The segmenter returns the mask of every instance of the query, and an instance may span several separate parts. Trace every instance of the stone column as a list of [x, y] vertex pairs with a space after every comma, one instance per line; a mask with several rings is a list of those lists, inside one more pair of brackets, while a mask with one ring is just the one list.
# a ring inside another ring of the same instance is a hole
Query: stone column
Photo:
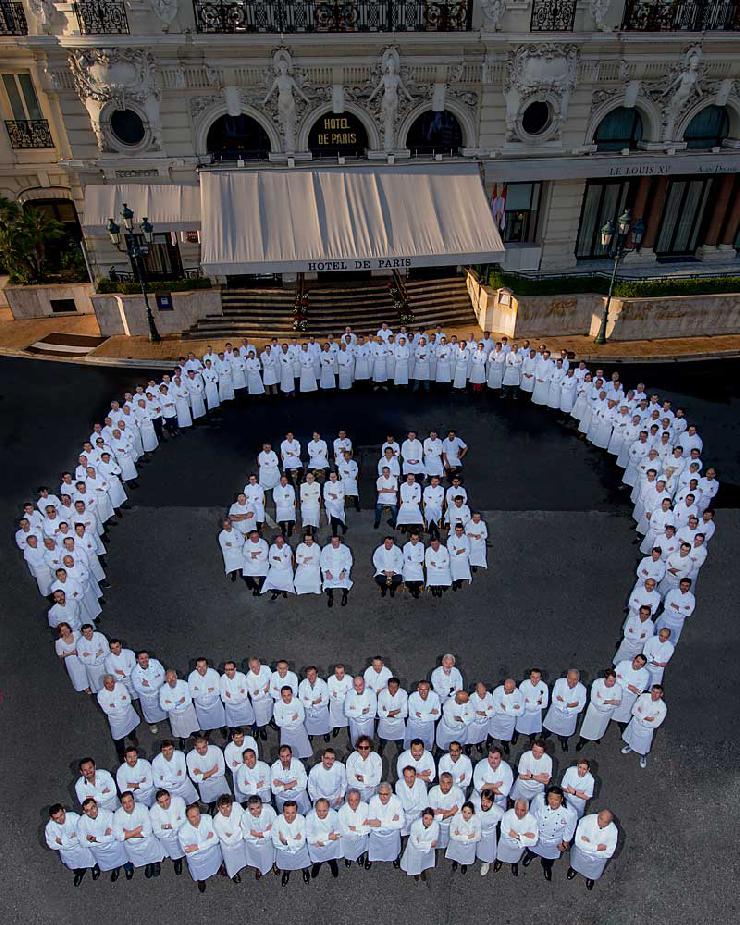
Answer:
[[651, 195], [647, 211], [643, 218], [645, 225], [645, 232], [639, 257], [642, 261], [655, 260], [654, 249], [667, 196], [668, 182], [667, 177], [660, 177], [653, 183], [650, 191]]
[[655, 262], [655, 256], [652, 246], [646, 247], [645, 242], [649, 217], [651, 209], [648, 203], [648, 199], [653, 181], [652, 177], [641, 176], [631, 213], [633, 220], [642, 219], [645, 226], [645, 233], [642, 244], [639, 250], [632, 250], [625, 256], [625, 263], [632, 265], [639, 264], [650, 264]]
[[[697, 251], [697, 256], [706, 261], [722, 261], [733, 258], [719, 248], [719, 240], [724, 221], [734, 206], [731, 200], [735, 179], [734, 175], [730, 174], [714, 180], [709, 193], [711, 214], [703, 242]], [[734, 248], [732, 248], [732, 257], [734, 257]]]
[[734, 259], [736, 255], [735, 241], [740, 223], [740, 196], [736, 192], [732, 206], [725, 219], [725, 227], [718, 248], [718, 252], [722, 253], [727, 259]]

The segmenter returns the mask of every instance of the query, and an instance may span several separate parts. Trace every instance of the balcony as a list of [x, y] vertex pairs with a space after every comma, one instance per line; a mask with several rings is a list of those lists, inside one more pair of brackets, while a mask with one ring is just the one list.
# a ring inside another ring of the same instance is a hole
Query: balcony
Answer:
[[200, 33], [272, 33], [276, 34], [311, 33], [465, 32], [471, 29], [473, 0], [346, 0], [342, 2], [322, 2], [318, 0], [194, 0], [196, 29]]
[[669, 32], [736, 31], [740, 30], [740, 0], [627, 0], [622, 28], [626, 31], [657, 32]]
[[0, 36], [16, 36], [28, 34], [28, 28], [24, 10], [21, 2], [7, 2], [3, 0], [0, 3]]
[[41, 149], [54, 148], [54, 142], [51, 135], [48, 120], [4, 120], [12, 149]]
[[80, 34], [86, 35], [129, 34], [129, 27], [124, 4], [118, 0], [106, 3], [89, 0], [83, 0], [74, 4], [74, 10], [77, 18]]
[[530, 32], [564, 32], [573, 31], [576, 10], [577, 0], [533, 0], [530, 27]]

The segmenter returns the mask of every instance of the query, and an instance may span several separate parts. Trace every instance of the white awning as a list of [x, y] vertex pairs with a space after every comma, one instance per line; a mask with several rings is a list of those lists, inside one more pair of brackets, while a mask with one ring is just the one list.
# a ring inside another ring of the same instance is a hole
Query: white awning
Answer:
[[430, 166], [366, 165], [349, 168], [275, 169], [256, 171], [209, 171], [201, 173], [202, 229], [202, 264], [206, 273], [225, 275], [247, 273], [371, 270], [489, 262], [500, 259], [504, 249], [475, 165], [449, 165]]
[[105, 229], [110, 217], [120, 224], [121, 204], [125, 203], [134, 211], [137, 222], [147, 216], [155, 227], [155, 231], [195, 230], [199, 228], [201, 217], [200, 188], [196, 185], [162, 184], [113, 184], [109, 185], [90, 185], [86, 187], [83, 226], [91, 231]]

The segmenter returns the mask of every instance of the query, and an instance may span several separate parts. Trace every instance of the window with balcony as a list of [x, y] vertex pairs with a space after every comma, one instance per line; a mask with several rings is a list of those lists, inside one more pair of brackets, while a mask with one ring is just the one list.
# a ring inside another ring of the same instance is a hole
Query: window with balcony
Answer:
[[627, 31], [659, 32], [664, 31], [740, 31], [740, 0], [627, 0], [625, 10], [622, 28]]
[[226, 114], [215, 120], [209, 129], [207, 139], [207, 151], [211, 154], [214, 161], [267, 160], [271, 147], [269, 138], [261, 125], [254, 119], [242, 113], [241, 115], [233, 116]]
[[702, 149], [709, 150], [715, 147], [720, 147], [729, 134], [729, 119], [727, 109], [716, 105], [710, 105], [694, 116], [684, 132], [684, 139], [689, 149]]
[[196, 30], [201, 33], [272, 33], [276, 34], [350, 32], [386, 33], [391, 32], [454, 32], [471, 31], [473, 0], [428, 0], [412, 2], [401, 0], [353, 0], [346, 2], [319, 0], [193, 0]]
[[0, 35], [28, 35], [28, 28], [24, 10], [21, 2], [11, 2], [11, 0], [0, 0]]
[[12, 115], [12, 119], [5, 119], [5, 125], [13, 149], [54, 148], [54, 143], [49, 128], [48, 120], [44, 119], [30, 74], [20, 74], [2, 74], [2, 85], [7, 101], [6, 108]]
[[505, 243], [532, 243], [536, 240], [537, 226], [541, 194], [541, 182], [521, 183], [510, 184], [506, 187], [505, 204], [504, 208], [505, 220], [502, 236]]
[[406, 146], [410, 151], [412, 157], [437, 155], [453, 156], [458, 154], [463, 145], [463, 133], [457, 118], [454, 114], [448, 111], [434, 112], [430, 111], [424, 113], [417, 118], [411, 126], [407, 135]]
[[530, 28], [531, 32], [564, 32], [573, 30], [576, 10], [577, 0], [533, 0], [532, 5]]
[[624, 149], [634, 150], [642, 138], [643, 132], [642, 120], [639, 112], [636, 108], [617, 107], [609, 112], [600, 123], [595, 132], [593, 142], [598, 151], [620, 151]]
[[98, 0], [81, 0], [73, 5], [81, 35], [129, 34], [129, 28], [126, 11], [122, 0], [110, 0], [110, 2], [98, 2]]

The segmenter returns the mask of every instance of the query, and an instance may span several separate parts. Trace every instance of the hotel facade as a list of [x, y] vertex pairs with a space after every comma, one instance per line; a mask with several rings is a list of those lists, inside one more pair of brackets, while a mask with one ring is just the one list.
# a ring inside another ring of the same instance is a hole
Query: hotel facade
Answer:
[[[171, 279], [204, 272], [218, 279], [239, 275], [367, 269], [362, 244], [341, 267], [316, 249], [302, 265], [238, 255], [226, 238], [241, 220], [267, 231], [284, 224], [287, 235], [309, 223], [292, 178], [308, 183], [331, 176], [331, 196], [346, 199], [347, 222], [362, 214], [366, 187], [380, 188], [379, 215], [397, 183], [430, 181], [410, 189], [408, 240], [419, 236], [435, 214], [456, 209], [447, 175], [474, 177], [506, 248], [491, 257], [506, 269], [544, 275], [586, 272], [605, 266], [599, 229], [627, 209], [645, 225], [642, 243], [625, 262], [658, 277], [680, 262], [692, 262], [696, 272], [737, 271], [740, 234], [740, 3], [730, 0], [194, 0], [95, 0], [0, 0], [0, 195], [52, 213], [83, 241], [95, 277], [129, 269], [126, 256], [113, 246], [104, 224], [124, 203], [154, 224], [154, 243], [145, 259], [152, 278]], [[399, 246], [380, 255], [394, 269], [413, 269], [417, 263]], [[207, 241], [207, 222], [219, 224], [219, 242]], [[485, 257], [486, 242], [471, 250], [469, 263]], [[251, 195], [254, 185], [272, 190], [267, 201]], [[442, 215], [440, 235], [457, 233]]]

